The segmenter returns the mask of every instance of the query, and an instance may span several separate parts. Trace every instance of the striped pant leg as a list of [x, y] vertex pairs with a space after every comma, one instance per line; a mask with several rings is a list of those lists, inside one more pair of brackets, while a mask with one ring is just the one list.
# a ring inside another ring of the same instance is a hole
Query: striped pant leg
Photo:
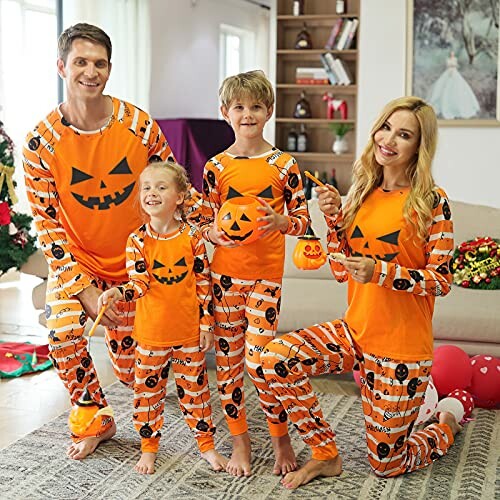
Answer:
[[339, 455], [335, 442], [335, 433], [325, 419], [308, 377], [325, 374], [350, 372], [353, 367], [356, 355], [351, 336], [345, 324], [340, 319], [292, 332], [276, 339], [269, 343], [261, 355], [261, 362], [266, 380], [270, 388], [286, 410], [288, 417], [299, 432], [304, 442], [311, 447], [313, 458], [319, 460], [331, 459]]
[[260, 358], [265, 346], [275, 338], [278, 325], [278, 319], [281, 300], [281, 280], [258, 280], [245, 290], [246, 300], [245, 311], [248, 325], [245, 335], [245, 360], [248, 374], [256, 388], [260, 404], [265, 414], [271, 436], [281, 437], [288, 433], [287, 416], [281, 403], [270, 389], [265, 379]]
[[210, 395], [206, 365], [205, 353], [200, 352], [199, 341], [182, 346], [173, 348], [171, 364], [176, 384], [179, 405], [185, 420], [194, 435], [201, 453], [214, 449], [214, 438], [215, 428], [212, 421], [212, 415], [210, 401]]
[[50, 274], [48, 278], [45, 311], [49, 333], [48, 339], [50, 351], [50, 357], [59, 377], [62, 381], [70, 394], [71, 402], [74, 405], [87, 389], [92, 399], [101, 407], [107, 406], [92, 359], [87, 349], [87, 340], [83, 337], [87, 316], [80, 302], [76, 299], [67, 297], [62, 286], [55, 275]]
[[245, 314], [245, 298], [241, 291], [242, 286], [246, 283], [239, 280], [234, 280], [229, 277], [212, 272], [212, 291], [215, 325], [214, 329], [217, 384], [222, 407], [230, 433], [234, 435], [239, 435], [248, 431], [245, 409], [244, 383], [245, 332], [247, 325]]
[[133, 424], [141, 437], [141, 452], [157, 453], [164, 419], [164, 410], [167, 382], [173, 350], [172, 346], [164, 348], [140, 343], [135, 347], [135, 368]]
[[362, 387], [363, 410], [365, 417], [366, 436], [369, 462], [375, 474], [384, 477], [391, 477], [422, 468], [444, 455], [453, 442], [452, 432], [446, 424], [433, 424], [420, 431], [412, 431], [421, 406], [428, 382], [432, 364], [432, 360], [414, 361], [401, 361], [365, 353], [360, 364], [360, 376]]

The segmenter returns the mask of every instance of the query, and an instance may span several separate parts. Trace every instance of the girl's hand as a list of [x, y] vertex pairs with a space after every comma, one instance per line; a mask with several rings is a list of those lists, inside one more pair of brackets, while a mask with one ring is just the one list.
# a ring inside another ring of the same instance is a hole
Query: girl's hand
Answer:
[[208, 238], [209, 242], [215, 245], [223, 246], [228, 247], [234, 247], [237, 245], [233, 241], [228, 238], [223, 231], [218, 228], [217, 221], [218, 210], [216, 208], [214, 211], [214, 221], [208, 232]]
[[114, 287], [105, 291], [99, 296], [98, 301], [98, 312], [105, 305], [113, 306], [116, 302], [124, 299], [119, 289]]
[[346, 269], [351, 275], [352, 279], [358, 282], [363, 284], [371, 282], [373, 275], [376, 261], [374, 259], [366, 257], [346, 257], [342, 263]]
[[337, 189], [330, 185], [326, 184], [324, 188], [319, 186], [315, 188], [316, 192], [318, 195], [318, 205], [320, 209], [325, 215], [330, 216], [336, 215], [339, 211], [341, 204], [341, 198], [340, 194]]
[[257, 210], [264, 213], [265, 215], [257, 219], [258, 222], [266, 222], [259, 230], [263, 232], [263, 236], [264, 235], [272, 231], [278, 230], [285, 233], [288, 226], [288, 218], [285, 216], [278, 213], [262, 198], [258, 197], [258, 200], [262, 206], [258, 207], [257, 206]]
[[202, 352], [206, 352], [212, 348], [214, 344], [214, 336], [213, 332], [203, 332], [203, 330], [200, 334], [200, 351]]

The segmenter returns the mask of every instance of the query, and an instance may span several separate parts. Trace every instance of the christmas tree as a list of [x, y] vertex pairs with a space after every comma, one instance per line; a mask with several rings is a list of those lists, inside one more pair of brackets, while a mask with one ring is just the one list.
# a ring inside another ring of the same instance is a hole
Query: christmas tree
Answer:
[[32, 219], [29, 215], [15, 212], [12, 207], [17, 201], [15, 190], [16, 184], [13, 178], [14, 168], [14, 144], [3, 128], [3, 124], [0, 120], [0, 276], [9, 270], [15, 268], [19, 269], [36, 249], [35, 244], [35, 239], [29, 232]]

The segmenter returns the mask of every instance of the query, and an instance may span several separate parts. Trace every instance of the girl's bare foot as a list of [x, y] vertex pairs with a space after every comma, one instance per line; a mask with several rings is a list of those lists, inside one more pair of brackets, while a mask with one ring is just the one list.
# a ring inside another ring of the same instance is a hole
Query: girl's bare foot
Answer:
[[214, 471], [220, 471], [225, 470], [229, 462], [227, 458], [223, 456], [214, 449], [212, 449], [205, 452], [201, 453], [202, 458], [204, 458], [212, 467]]
[[339, 455], [332, 460], [319, 460], [311, 459], [302, 467], [297, 471], [288, 473], [281, 481], [284, 487], [290, 489], [295, 489], [304, 484], [308, 483], [313, 479], [320, 476], [331, 477], [340, 475], [342, 471], [342, 460]]
[[155, 465], [156, 453], [150, 452], [143, 452], [139, 460], [134, 467], [134, 470], [141, 474], [153, 474], [155, 471]]
[[67, 451], [67, 455], [70, 459], [77, 460], [85, 459], [88, 455], [92, 454], [101, 442], [108, 440], [112, 438], [116, 432], [116, 425], [113, 420], [111, 427], [101, 435], [97, 437], [90, 437], [86, 438], [79, 442], [71, 444]]
[[276, 460], [273, 469], [273, 473], [277, 475], [284, 475], [297, 469], [297, 463], [295, 454], [291, 444], [290, 436], [287, 433], [285, 436], [279, 437], [271, 437], [273, 447]]
[[450, 428], [452, 432], [453, 436], [454, 436], [459, 432], [462, 430], [462, 426], [460, 426], [455, 417], [451, 412], [440, 412], [439, 415], [439, 423], [442, 424], [447, 424]]
[[231, 474], [239, 477], [251, 475], [251, 446], [248, 432], [245, 432], [244, 434], [233, 436], [233, 450], [231, 458], [227, 464], [226, 471]]

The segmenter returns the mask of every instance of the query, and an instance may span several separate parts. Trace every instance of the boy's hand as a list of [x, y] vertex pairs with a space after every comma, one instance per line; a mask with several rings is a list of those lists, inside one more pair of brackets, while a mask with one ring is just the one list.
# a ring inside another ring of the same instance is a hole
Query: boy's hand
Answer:
[[99, 312], [104, 305], [108, 305], [108, 309], [113, 307], [116, 302], [124, 299], [119, 289], [114, 287], [105, 291], [99, 296], [98, 301], [98, 310]]
[[315, 190], [318, 195], [318, 205], [321, 211], [326, 215], [331, 216], [336, 215], [339, 211], [341, 204], [341, 198], [340, 194], [337, 189], [330, 185], [326, 184], [325, 187], [316, 186]]
[[206, 352], [212, 348], [214, 344], [214, 336], [213, 332], [204, 332], [203, 330], [200, 334], [200, 351], [202, 352]]
[[223, 246], [228, 247], [236, 247], [236, 244], [226, 236], [224, 232], [219, 229], [217, 223], [217, 217], [218, 211], [216, 208], [214, 211], [214, 221], [208, 232], [208, 236], [209, 242], [215, 245]]
[[260, 217], [256, 220], [259, 222], [265, 222], [266, 224], [260, 227], [260, 231], [263, 231], [263, 235], [267, 234], [272, 231], [278, 230], [285, 234], [288, 227], [288, 219], [286, 216], [279, 214], [262, 198], [258, 197], [257, 199], [261, 204], [261, 206], [256, 208], [260, 211], [266, 214], [262, 217]]

